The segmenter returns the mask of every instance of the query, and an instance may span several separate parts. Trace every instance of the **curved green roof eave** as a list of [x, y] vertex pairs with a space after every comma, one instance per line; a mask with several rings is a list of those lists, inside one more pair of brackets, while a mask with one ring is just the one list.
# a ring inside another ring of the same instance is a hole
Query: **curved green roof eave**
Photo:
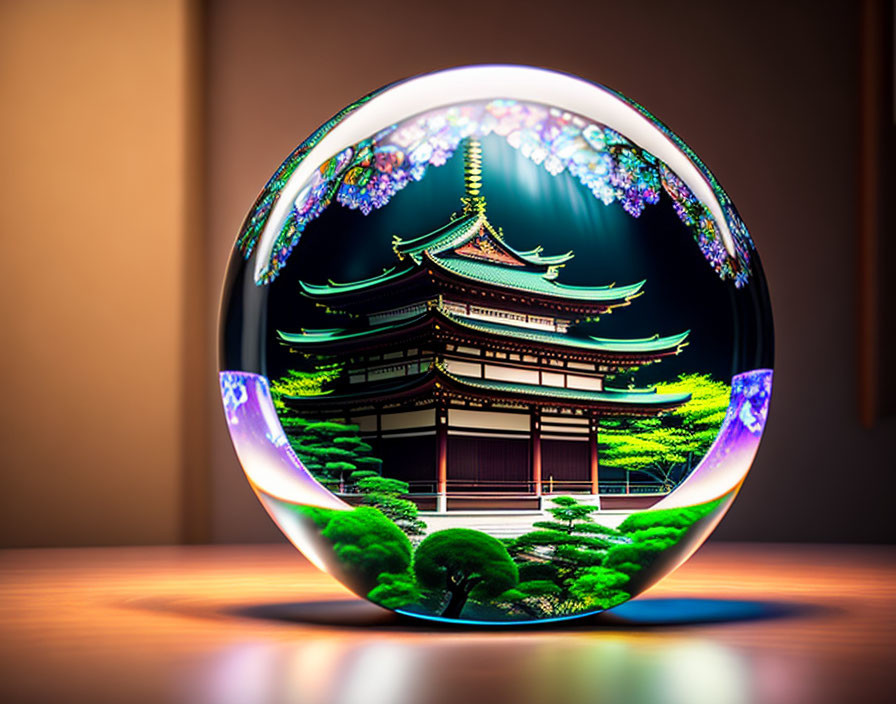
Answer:
[[583, 390], [549, 386], [525, 384], [457, 375], [442, 370], [443, 375], [461, 385], [493, 392], [542, 397], [587, 402], [642, 406], [677, 406], [689, 401], [691, 397], [690, 393], [668, 394], [658, 394], [650, 389], [637, 389], [629, 390], [607, 389], [600, 391]]
[[626, 286], [605, 286], [593, 287], [562, 284], [546, 277], [545, 273], [498, 266], [482, 261], [458, 257], [445, 257], [429, 255], [428, 261], [453, 274], [471, 281], [488, 283], [499, 288], [507, 288], [523, 292], [570, 300], [600, 302], [626, 301], [639, 293], [647, 281], [645, 280]]

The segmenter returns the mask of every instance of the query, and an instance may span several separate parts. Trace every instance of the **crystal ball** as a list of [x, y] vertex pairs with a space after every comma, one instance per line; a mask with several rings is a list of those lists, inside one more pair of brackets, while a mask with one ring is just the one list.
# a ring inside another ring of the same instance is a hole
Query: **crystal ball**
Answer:
[[337, 113], [289, 154], [264, 187], [239, 232], [227, 273], [221, 316], [220, 387], [232, 441], [254, 493], [286, 536], [312, 562], [371, 603], [414, 617], [485, 624], [530, 622], [586, 616], [625, 603], [684, 562], [704, 541], [731, 505], [754, 459], [765, 424], [772, 382], [772, 326], [766, 282], [751, 237], [726, 192], [691, 149], [644, 108], [614, 91], [566, 74], [522, 66], [471, 66], [406, 79], [371, 93]]

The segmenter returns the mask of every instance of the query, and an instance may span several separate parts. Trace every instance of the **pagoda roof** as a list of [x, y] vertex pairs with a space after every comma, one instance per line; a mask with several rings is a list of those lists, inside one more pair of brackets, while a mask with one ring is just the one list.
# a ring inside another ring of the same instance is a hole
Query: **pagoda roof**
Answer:
[[647, 280], [625, 286], [577, 286], [559, 283], [555, 280], [556, 272], [549, 268], [547, 271], [534, 271], [522, 268], [498, 266], [492, 263], [456, 256], [439, 256], [426, 252], [426, 260], [440, 268], [464, 279], [477, 282], [487, 282], [496, 287], [558, 299], [567, 299], [590, 302], [607, 302], [623, 300], [627, 302], [640, 293]]
[[593, 336], [579, 337], [565, 333], [523, 327], [467, 318], [443, 310], [441, 314], [453, 322], [464, 327], [487, 334], [526, 340], [552, 346], [574, 347], [592, 351], [636, 354], [669, 352], [674, 353], [683, 347], [690, 331], [663, 337], [656, 335], [647, 338], [627, 339], [604, 338]]
[[386, 268], [382, 273], [369, 278], [346, 282], [335, 282], [329, 279], [327, 284], [314, 284], [299, 280], [299, 285], [305, 293], [313, 297], [336, 295], [373, 288], [400, 279], [419, 270], [414, 266]]
[[387, 323], [355, 330], [343, 328], [319, 329], [304, 329], [298, 333], [292, 333], [276, 330], [278, 337], [285, 342], [296, 345], [306, 344], [311, 345], [318, 345], [328, 343], [336, 343], [358, 339], [374, 337], [384, 334], [403, 330], [428, 318], [430, 314], [428, 311], [409, 318], [402, 319]]
[[690, 400], [691, 394], [687, 393], [667, 394], [657, 394], [655, 388], [630, 389], [626, 390], [607, 388], [600, 391], [527, 384], [457, 375], [441, 370], [442, 375], [464, 387], [480, 389], [489, 393], [497, 393], [516, 396], [548, 398], [616, 405], [657, 406], [667, 407], [680, 405]]
[[288, 405], [300, 406], [306, 403], [316, 406], [338, 407], [354, 403], [362, 403], [368, 401], [376, 401], [408, 395], [415, 395], [425, 391], [434, 385], [436, 373], [431, 366], [430, 369], [423, 373], [376, 384], [362, 384], [356, 391], [339, 393], [327, 391], [319, 394], [296, 396], [285, 395], [280, 398]]
[[666, 337], [655, 336], [638, 339], [618, 339], [589, 336], [581, 337], [564, 333], [536, 329], [467, 318], [449, 312], [439, 307], [434, 307], [422, 313], [387, 323], [356, 330], [340, 328], [320, 329], [307, 329], [299, 333], [291, 333], [277, 330], [277, 334], [283, 341], [292, 345], [317, 346], [364, 340], [384, 335], [405, 332], [431, 320], [436, 322], [440, 320], [482, 334], [532, 342], [547, 346], [583, 350], [589, 352], [638, 355], [657, 355], [677, 353], [684, 345], [689, 331]]
[[342, 407], [352, 404], [386, 402], [434, 390], [444, 390], [456, 394], [492, 400], [508, 400], [526, 404], [561, 405], [568, 404], [581, 407], [600, 408], [603, 412], [638, 413], [654, 414], [677, 407], [691, 399], [689, 393], [657, 394], [654, 389], [607, 389], [596, 391], [517, 383], [471, 377], [449, 373], [439, 363], [433, 363], [426, 372], [385, 383], [366, 385], [351, 393], [326, 393], [309, 396], [283, 396], [284, 402], [294, 407], [309, 404], [315, 407]]
[[505, 242], [500, 234], [494, 230], [484, 213], [476, 212], [454, 218], [440, 228], [416, 238], [404, 239], [396, 236], [393, 241], [393, 249], [400, 258], [407, 256], [419, 262], [424, 253], [437, 254], [448, 252], [461, 248], [481, 233], [496, 250], [506, 256], [506, 265], [542, 268], [561, 265], [573, 258], [574, 254], [570, 251], [562, 254], [545, 256], [540, 253], [544, 250], [540, 246], [528, 251], [516, 250]]
[[504, 266], [491, 262], [453, 255], [440, 256], [425, 252], [422, 262], [403, 267], [390, 268], [373, 277], [344, 283], [331, 281], [325, 284], [314, 284], [303, 281], [298, 282], [304, 294], [313, 299], [337, 298], [371, 292], [380, 287], [407, 283], [423, 274], [422, 266], [426, 265], [455, 280], [461, 280], [465, 284], [485, 284], [491, 288], [526, 295], [542, 296], [557, 302], [574, 303], [578, 306], [591, 304], [598, 308], [613, 307], [626, 304], [640, 293], [647, 280], [624, 286], [578, 286], [559, 283], [555, 278], [555, 270], [549, 266], [539, 270], [528, 267]]

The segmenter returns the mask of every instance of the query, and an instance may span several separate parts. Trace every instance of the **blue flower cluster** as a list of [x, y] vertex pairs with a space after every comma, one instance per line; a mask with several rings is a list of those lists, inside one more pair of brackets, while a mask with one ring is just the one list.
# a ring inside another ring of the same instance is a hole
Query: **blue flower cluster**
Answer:
[[[566, 170], [607, 206], [617, 201], [632, 217], [639, 217], [647, 205], [657, 204], [665, 191], [681, 221], [690, 229], [705, 258], [723, 279], [732, 279], [738, 288], [749, 281], [751, 240], [744, 225], [713, 178], [709, 182], [719, 192], [727, 223], [736, 243], [733, 257], [722, 243], [718, 224], [708, 209], [666, 165], [613, 130], [573, 114], [538, 104], [506, 100], [496, 100], [440, 108], [393, 125], [323, 163], [296, 197], [293, 208], [279, 231], [270, 259], [263, 268], [258, 284], [275, 279], [308, 223], [318, 217], [334, 198], [343, 206], [368, 214], [382, 207], [411, 182], [421, 180], [429, 167], [444, 165], [466, 137], [502, 136], [512, 148], [556, 176]], [[294, 152], [273, 176], [248, 220], [238, 243], [245, 257], [250, 255], [276, 198], [294, 170], [324, 132], [320, 131]], [[642, 109], [665, 133], [669, 131]]]

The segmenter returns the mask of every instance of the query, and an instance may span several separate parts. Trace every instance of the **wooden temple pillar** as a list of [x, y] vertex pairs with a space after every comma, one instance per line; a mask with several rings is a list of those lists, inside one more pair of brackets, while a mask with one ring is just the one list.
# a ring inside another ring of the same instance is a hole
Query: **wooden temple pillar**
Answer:
[[598, 452], [597, 429], [597, 416], [592, 414], [589, 418], [589, 433], [588, 437], [590, 465], [590, 477], [591, 493], [595, 495], [599, 495], [599, 463]]
[[436, 432], [437, 454], [437, 512], [447, 512], [447, 414], [447, 410], [441, 406], [436, 406]]
[[535, 496], [541, 497], [543, 492], [542, 487], [542, 465], [541, 442], [541, 419], [538, 407], [532, 409], [530, 416], [531, 473]]

